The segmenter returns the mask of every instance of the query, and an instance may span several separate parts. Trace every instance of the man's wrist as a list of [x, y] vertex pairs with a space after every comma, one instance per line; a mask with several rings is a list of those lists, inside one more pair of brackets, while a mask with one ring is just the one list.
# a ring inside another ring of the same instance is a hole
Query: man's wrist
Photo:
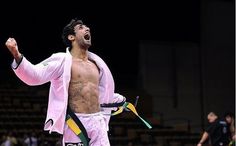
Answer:
[[17, 60], [17, 58], [14, 58], [14, 60], [11, 66], [12, 66], [13, 69], [17, 69], [21, 62], [22, 62], [23, 58], [23, 54], [19, 54], [21, 55], [18, 59], [20, 60]]
[[22, 61], [23, 55], [20, 53], [16, 53], [18, 54], [14, 55], [14, 59], [15, 59], [17, 64], [18, 64]]

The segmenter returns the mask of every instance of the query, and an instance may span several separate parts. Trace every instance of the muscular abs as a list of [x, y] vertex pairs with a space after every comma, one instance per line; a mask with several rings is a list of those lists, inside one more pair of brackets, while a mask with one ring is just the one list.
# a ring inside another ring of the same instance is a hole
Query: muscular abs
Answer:
[[99, 83], [99, 71], [96, 65], [92, 62], [88, 60], [86, 61], [73, 59], [72, 64], [71, 79], [69, 87], [69, 105], [74, 112], [77, 113], [87, 113], [85, 114], [94, 113], [100, 111], [100, 107], [98, 99], [99, 97], [98, 85]]

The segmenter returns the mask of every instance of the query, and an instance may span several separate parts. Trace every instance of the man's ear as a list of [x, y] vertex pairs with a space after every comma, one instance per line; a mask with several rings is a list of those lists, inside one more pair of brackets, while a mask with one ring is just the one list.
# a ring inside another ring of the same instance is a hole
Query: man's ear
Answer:
[[71, 41], [75, 39], [74, 37], [76, 36], [72, 35], [68, 35], [67, 39], [68, 37], [68, 41], [69, 39]]

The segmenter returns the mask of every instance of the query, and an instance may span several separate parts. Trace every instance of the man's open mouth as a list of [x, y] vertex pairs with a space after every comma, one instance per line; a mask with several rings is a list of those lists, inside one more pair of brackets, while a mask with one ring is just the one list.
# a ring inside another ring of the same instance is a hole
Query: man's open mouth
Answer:
[[90, 40], [91, 36], [90, 38], [90, 34], [85, 34], [84, 37], [85, 40]]

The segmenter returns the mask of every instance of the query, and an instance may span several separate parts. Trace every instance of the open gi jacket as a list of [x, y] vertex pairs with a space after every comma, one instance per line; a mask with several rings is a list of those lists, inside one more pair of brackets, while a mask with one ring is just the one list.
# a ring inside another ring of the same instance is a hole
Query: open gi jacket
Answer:
[[[16, 75], [25, 83], [31, 86], [41, 85], [45, 83], [50, 82], [50, 86], [48, 103], [47, 114], [45, 122], [44, 130], [49, 131], [49, 133], [54, 132], [58, 133], [63, 134], [64, 125], [65, 123], [66, 113], [68, 101], [68, 91], [71, 74], [72, 57], [70, 53], [68, 47], [66, 52], [54, 53], [50, 57], [39, 63], [35, 65], [31, 64], [24, 56], [21, 62], [18, 65], [14, 59], [13, 64], [12, 62], [12, 67]], [[89, 59], [95, 61], [97, 65], [100, 70], [99, 89], [99, 100], [100, 104], [107, 103], [113, 103], [125, 101], [125, 97], [117, 93], [114, 93], [114, 82], [113, 77], [108, 67], [104, 61], [100, 57], [90, 51], [88, 54]], [[110, 118], [110, 116], [106, 114], [104, 117], [107, 124], [107, 131], [108, 129], [108, 125]], [[109, 114], [112, 110], [107, 108], [102, 111]]]

